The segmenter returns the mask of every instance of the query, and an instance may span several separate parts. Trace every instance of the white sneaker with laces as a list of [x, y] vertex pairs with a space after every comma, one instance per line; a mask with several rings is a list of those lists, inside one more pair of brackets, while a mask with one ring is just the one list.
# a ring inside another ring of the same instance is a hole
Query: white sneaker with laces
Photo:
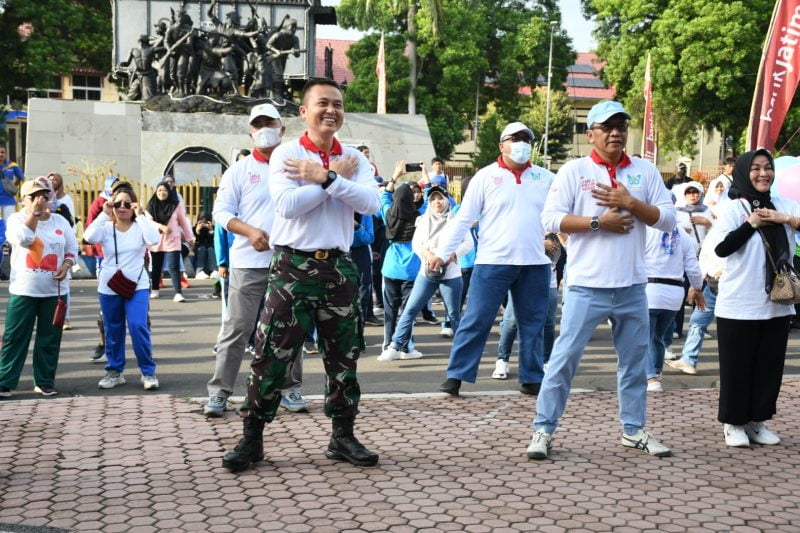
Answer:
[[406, 352], [400, 352], [400, 359], [405, 360], [415, 359], [422, 358], [423, 354], [415, 349], [410, 350], [412, 351]]
[[299, 389], [295, 388], [288, 391], [283, 391], [282, 393], [280, 405], [290, 412], [308, 412], [309, 410], [307, 402], [303, 396]]
[[623, 433], [621, 440], [623, 446], [643, 451], [645, 453], [658, 457], [663, 457], [670, 456], [672, 452], [669, 448], [662, 444], [647, 431], [641, 430], [633, 435], [628, 435]]
[[392, 361], [397, 359], [401, 359], [402, 353], [390, 345], [385, 349], [377, 359], [380, 362], [387, 362]]
[[534, 432], [530, 443], [527, 449], [526, 454], [529, 459], [546, 459], [548, 453], [552, 447], [552, 434], [547, 433], [542, 429]]
[[647, 390], [649, 392], [662, 392], [663, 390], [662, 382], [660, 377], [652, 378], [648, 379]]
[[453, 338], [454, 334], [454, 333], [452, 328], [442, 327], [441, 330], [441, 336], [447, 338]]
[[496, 361], [496, 366], [494, 371], [491, 377], [494, 379], [504, 380], [508, 378], [509, 367], [509, 363], [501, 358]]
[[209, 279], [209, 277], [205, 272], [201, 270], [202, 271], [196, 272], [195, 279], [200, 280], [204, 280]]
[[774, 433], [767, 428], [763, 422], [750, 422], [744, 426], [744, 430], [750, 441], [763, 445], [776, 445], [780, 443], [780, 438]]
[[110, 389], [115, 387], [126, 383], [124, 376], [120, 373], [115, 371], [107, 371], [106, 375], [102, 378], [98, 384], [98, 387], [102, 389]]
[[750, 440], [745, 430], [744, 426], [740, 426], [728, 424], [724, 424], [723, 428], [724, 432], [725, 440], [726, 445], [732, 447], [750, 447]]
[[150, 299], [155, 299], [159, 298], [159, 291], [157, 290], [151, 290], [150, 295]]
[[185, 302], [185, 297], [180, 293], [176, 293], [173, 298], [173, 301], [177, 303], [181, 303]]
[[141, 382], [143, 385], [144, 390], [155, 390], [159, 388], [159, 383], [157, 377], [154, 375], [147, 376], [143, 375], [141, 377]]
[[665, 361], [669, 361], [678, 359], [680, 356], [676, 354], [669, 349], [665, 349]]

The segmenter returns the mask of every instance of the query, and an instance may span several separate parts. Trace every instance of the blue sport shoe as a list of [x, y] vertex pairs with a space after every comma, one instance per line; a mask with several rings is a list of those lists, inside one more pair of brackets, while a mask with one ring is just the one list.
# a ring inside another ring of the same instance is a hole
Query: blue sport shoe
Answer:
[[217, 393], [217, 394], [210, 396], [203, 409], [204, 416], [212, 417], [221, 417], [226, 410], [227, 398], [223, 393]]
[[307, 400], [302, 396], [300, 389], [297, 388], [286, 391], [282, 391], [280, 405], [287, 410], [291, 412], [308, 412], [309, 410]]

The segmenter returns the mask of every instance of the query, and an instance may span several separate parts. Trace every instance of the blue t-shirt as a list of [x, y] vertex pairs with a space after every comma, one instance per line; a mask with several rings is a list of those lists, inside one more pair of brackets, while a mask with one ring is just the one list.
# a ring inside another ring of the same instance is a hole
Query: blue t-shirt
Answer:
[[[24, 174], [19, 166], [15, 163], [6, 160], [0, 164], [0, 172], [2, 175], [2, 179], [7, 180], [24, 180]], [[0, 205], [3, 206], [14, 205], [17, 203], [16, 199], [7, 193], [4, 187], [0, 187]]]
[[[390, 241], [390, 244], [386, 251], [381, 273], [384, 277], [401, 280], [412, 281], [416, 278], [422, 263], [413, 250], [411, 241], [405, 242], [398, 242]], [[386, 216], [389, 209], [393, 204], [393, 193], [384, 191], [381, 195], [381, 203], [380, 216], [386, 224]]]

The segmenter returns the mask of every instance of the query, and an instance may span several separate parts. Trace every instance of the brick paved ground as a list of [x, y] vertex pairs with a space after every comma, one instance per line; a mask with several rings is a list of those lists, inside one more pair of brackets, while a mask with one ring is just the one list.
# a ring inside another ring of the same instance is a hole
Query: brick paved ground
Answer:
[[168, 395], [99, 397], [3, 402], [0, 406], [0, 532], [8, 524], [109, 532], [166, 530], [226, 532], [269, 531], [620, 531], [800, 531], [800, 380], [786, 380], [774, 428], [784, 439], [782, 446], [747, 449], [726, 449], [715, 417], [716, 393], [709, 390], [676, 390], [650, 396], [650, 428], [676, 452], [673, 458], [657, 459], [620, 447], [614, 392], [590, 392], [573, 394], [550, 460], [535, 462], [524, 458], [535, 399], [517, 394], [472, 395], [452, 400], [440, 396], [365, 398], [357, 430], [363, 441], [382, 455], [379, 467], [363, 469], [325, 459], [323, 452], [330, 431], [319, 400], [313, 401], [311, 414], [292, 415], [283, 411], [264, 437], [268, 460], [246, 473], [234, 476], [220, 467], [220, 456], [238, 440], [241, 425], [235, 414], [207, 422], [197, 405]]

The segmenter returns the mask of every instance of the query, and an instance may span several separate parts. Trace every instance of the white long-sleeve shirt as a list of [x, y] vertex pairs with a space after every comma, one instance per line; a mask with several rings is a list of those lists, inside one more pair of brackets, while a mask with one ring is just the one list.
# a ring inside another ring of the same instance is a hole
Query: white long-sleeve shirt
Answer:
[[[646, 283], [647, 278], [644, 261], [644, 252], [646, 236], [646, 225], [634, 217], [634, 227], [628, 234], [617, 234], [600, 230], [572, 234], [569, 238], [568, 285], [602, 288], [616, 288]], [[592, 197], [592, 190], [600, 183], [611, 186], [608, 170], [588, 156], [567, 162], [558, 172], [546, 200], [542, 217], [546, 231], [560, 232], [563, 218], [569, 214], [584, 217], [600, 216], [607, 208], [597, 205], [597, 200]], [[653, 227], [662, 231], [670, 231], [676, 224], [676, 213], [670, 195], [655, 165], [638, 158], [631, 158], [631, 164], [616, 170], [616, 180], [625, 186], [632, 196], [645, 203], [658, 207], [661, 215]]]
[[[672, 279], [683, 283], [683, 276], [685, 272], [692, 287], [698, 291], [702, 289], [703, 277], [695, 252], [694, 239], [679, 226], [678, 231], [678, 239], [670, 254], [665, 247], [665, 239], [670, 239], [671, 232], [666, 233], [651, 227], [646, 228], [645, 260], [647, 278]], [[648, 283], [646, 290], [649, 309], [664, 309], [678, 311], [683, 304], [684, 294], [684, 288], [680, 286], [658, 283]]]
[[104, 211], [98, 216], [84, 233], [84, 240], [93, 244], [101, 244], [105, 252], [105, 256], [102, 264], [98, 269], [98, 290], [100, 294], [110, 295], [117, 294], [108, 287], [108, 281], [118, 270], [122, 270], [124, 276], [137, 284], [136, 290], [150, 289], [150, 279], [148, 273], [144, 267], [146, 247], [159, 243], [160, 236], [157, 226], [146, 215], [138, 216], [127, 231], [116, 230], [116, 247], [114, 239], [114, 229], [112, 221]]
[[[233, 164], [223, 175], [214, 204], [212, 215], [216, 223], [227, 229], [230, 221], [235, 218], [265, 231], [271, 236], [274, 217], [274, 208], [269, 185], [270, 163], [258, 160], [253, 154]], [[234, 234], [235, 236], [229, 252], [230, 268], [268, 268], [273, 254], [272, 249], [259, 252], [253, 248], [249, 240], [245, 236]]]
[[457, 215], [449, 225], [441, 239], [436, 255], [443, 260], [447, 260], [463, 242], [475, 220], [480, 220], [480, 242], [474, 264], [515, 265], [519, 266], [550, 264], [550, 259], [546, 256], [543, 244], [545, 231], [543, 227], [541, 213], [547, 193], [553, 179], [553, 174], [547, 170], [536, 166], [527, 167], [517, 178], [513, 172], [496, 162], [476, 172], [472, 179]]
[[[725, 264], [724, 273], [720, 280], [715, 310], [716, 317], [741, 320], [762, 320], [795, 314], [793, 305], [772, 302], [765, 290], [766, 278], [766, 251], [761, 237], [756, 231], [739, 250], [724, 258]], [[741, 226], [749, 216], [750, 205], [745, 212], [744, 200], [733, 200], [722, 204], [718, 217], [708, 238], [721, 242], [727, 234]], [[800, 217], [800, 204], [794, 201], [773, 196], [771, 199], [777, 211], [796, 217]], [[796, 232], [788, 224], [783, 225], [790, 247], [790, 254], [795, 240]], [[719, 231], [719, 236], [712, 235]]]
[[[12, 214], [7, 220], [6, 239], [12, 246], [9, 293], [14, 295], [36, 297], [50, 297], [58, 295], [58, 283], [53, 276], [66, 258], [76, 260], [78, 251], [75, 233], [65, 218], [53, 212], [47, 220], [38, 222], [35, 233], [25, 223], [28, 214], [23, 210]], [[69, 273], [66, 279], [62, 281], [60, 289], [62, 295], [69, 295]]]
[[[420, 231], [421, 219], [427, 215], [423, 215], [417, 219], [417, 228], [412, 239], [412, 248], [415, 254], [420, 257], [423, 263], [421, 268], [424, 272], [425, 266], [425, 261], [423, 253], [427, 251], [435, 252], [425, 231]], [[456, 256], [460, 257], [467, 254], [473, 248], [474, 244], [471, 233], [467, 233], [464, 239], [455, 251]], [[453, 279], [461, 276], [461, 269], [458, 260], [456, 260], [447, 265], [445, 273], [442, 279]], [[453, 223], [455, 216], [451, 214], [448, 219], [443, 232], [446, 232], [449, 225]], [[423, 228], [427, 226], [423, 224]]]
[[[352, 156], [358, 158], [358, 168], [350, 180], [340, 176], [325, 190], [319, 184], [306, 180], [297, 180], [290, 178], [284, 168], [284, 161], [289, 158], [308, 159], [324, 164], [319, 153], [303, 147], [298, 139], [281, 145], [272, 153], [271, 160], [270, 187], [275, 208], [275, 216], [271, 241], [272, 245], [279, 245], [305, 251], [325, 249], [337, 249], [343, 252], [349, 252], [354, 233], [354, 211], [363, 215], [373, 215], [380, 207], [379, 195], [373, 167], [361, 153], [351, 147], [342, 147], [342, 157]], [[331, 155], [332, 161], [341, 156]]]

